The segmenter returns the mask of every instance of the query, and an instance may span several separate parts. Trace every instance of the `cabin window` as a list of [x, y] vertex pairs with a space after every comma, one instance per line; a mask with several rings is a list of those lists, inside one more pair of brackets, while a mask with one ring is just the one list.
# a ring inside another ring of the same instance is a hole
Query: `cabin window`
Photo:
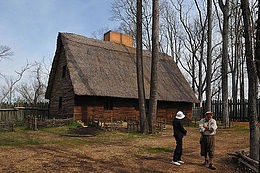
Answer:
[[105, 108], [107, 110], [112, 110], [113, 108], [113, 104], [111, 99], [109, 98], [106, 99]]
[[59, 103], [58, 106], [60, 110], [62, 107], [62, 97], [59, 97]]
[[67, 66], [65, 64], [62, 68], [62, 78], [65, 78], [66, 74], [66, 72]]

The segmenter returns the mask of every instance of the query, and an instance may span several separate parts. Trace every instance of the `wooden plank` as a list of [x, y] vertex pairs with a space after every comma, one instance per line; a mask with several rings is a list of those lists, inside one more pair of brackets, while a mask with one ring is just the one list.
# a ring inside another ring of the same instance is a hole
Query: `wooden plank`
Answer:
[[256, 173], [258, 172], [258, 169], [255, 167], [249, 164], [241, 158], [238, 159], [240, 163], [241, 163], [252, 170]]

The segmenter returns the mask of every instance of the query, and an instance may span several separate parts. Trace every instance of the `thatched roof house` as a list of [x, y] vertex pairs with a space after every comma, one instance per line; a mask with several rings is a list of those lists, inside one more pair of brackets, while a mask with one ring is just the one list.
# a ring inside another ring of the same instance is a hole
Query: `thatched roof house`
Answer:
[[[57, 41], [57, 47], [50, 74], [45, 98], [50, 99], [50, 107], [49, 111], [51, 116], [61, 116], [70, 115], [78, 119], [86, 120], [93, 114], [102, 116], [111, 114], [123, 117], [130, 115], [138, 116], [138, 101], [137, 82], [135, 48], [124, 45], [131, 44], [131, 38], [124, 35], [112, 32], [108, 32], [105, 36], [105, 40], [112, 40], [117, 37], [120, 38], [119, 41], [126, 40], [125, 44], [121, 44], [109, 41], [104, 41], [89, 38], [79, 35], [68, 33], [59, 33]], [[192, 104], [198, 102], [197, 98], [172, 58], [165, 54], [160, 54], [158, 70], [158, 113], [161, 111], [164, 116], [171, 118], [174, 113], [181, 109], [191, 117], [191, 112]], [[151, 57], [151, 52], [144, 51], [144, 77], [145, 97], [149, 100]]]

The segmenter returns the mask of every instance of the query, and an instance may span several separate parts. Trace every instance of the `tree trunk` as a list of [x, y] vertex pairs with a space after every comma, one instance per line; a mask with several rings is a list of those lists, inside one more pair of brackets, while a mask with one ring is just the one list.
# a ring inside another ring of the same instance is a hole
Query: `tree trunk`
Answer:
[[191, 63], [192, 69], [192, 90], [195, 92], [196, 91], [195, 86], [195, 81], [196, 83], [195, 78], [195, 61], [196, 57], [195, 59], [196, 55], [195, 56], [196, 53], [195, 52], [191, 53], [193, 54], [192, 59], [192, 65]]
[[[229, 64], [230, 72], [232, 77], [231, 79], [232, 87], [231, 89], [232, 93], [232, 97], [234, 104], [237, 102], [238, 92], [238, 76], [239, 78], [238, 71], [238, 64], [239, 44], [239, 39], [241, 36], [240, 32], [241, 33], [239, 29], [241, 28], [241, 22], [240, 22], [242, 18], [240, 11], [241, 11], [239, 8], [238, 1], [231, 0], [231, 4], [230, 10], [231, 8], [230, 15], [230, 24], [231, 26], [229, 27], [230, 37], [230, 43], [231, 55], [229, 59]], [[236, 115], [236, 109], [234, 106], [233, 113]]]
[[250, 18], [250, 13], [249, 4], [248, 0], [241, 0], [241, 4], [242, 12], [244, 23], [245, 47], [245, 52], [247, 68], [249, 85], [248, 94], [248, 110], [250, 129], [250, 157], [255, 160], [259, 160], [259, 154], [258, 156], [259, 150], [259, 129], [257, 126], [257, 110], [256, 106], [257, 94], [257, 74], [256, 67], [255, 63], [253, 59], [252, 42], [253, 42], [252, 35], [252, 28], [253, 30], [252, 24]]
[[[237, 115], [238, 113], [237, 108], [238, 108], [236, 104], [238, 99], [238, 90], [239, 72], [238, 70], [239, 66], [239, 57], [242, 56], [238, 53], [240, 53], [240, 46], [241, 48], [240, 41], [239, 42], [241, 35], [239, 31], [239, 28], [241, 28], [241, 23], [240, 10], [236, 10], [235, 13], [235, 29], [234, 33], [235, 37], [234, 50], [233, 68], [232, 73], [232, 96], [235, 107], [234, 110], [234, 114]], [[238, 4], [235, 5], [238, 6]], [[236, 3], [238, 3], [237, 1]]]
[[147, 122], [146, 117], [145, 98], [144, 80], [143, 77], [143, 55], [142, 48], [143, 50], [142, 43], [142, 0], [137, 0], [137, 26], [136, 45], [136, 52], [137, 70], [137, 75], [138, 93], [139, 103], [140, 121], [140, 129], [141, 133], [147, 133]]
[[211, 83], [212, 65], [212, 51], [211, 53], [212, 45], [212, 0], [207, 0], [207, 6], [208, 24], [208, 34], [207, 32], [208, 37], [207, 54], [207, 63], [206, 80], [207, 84], [206, 91], [206, 111], [211, 111], [211, 94], [212, 96], [211, 89]]
[[255, 51], [255, 56], [256, 62], [257, 72], [259, 82], [260, 80], [260, 0], [258, 0], [258, 17], [257, 24], [256, 37], [256, 41], [255, 46], [256, 44]]
[[[258, 15], [257, 24], [256, 39], [256, 43], [255, 54], [256, 62], [257, 72], [258, 78], [258, 82], [260, 82], [260, 0], [258, 0]], [[258, 150], [259, 148], [258, 155], [258, 161], [260, 158], [260, 135], [258, 140], [259, 140], [258, 146], [259, 144]], [[260, 165], [259, 163], [258, 172], [260, 173]]]
[[157, 70], [159, 59], [159, 10], [159, 0], [153, 0], [153, 15], [152, 34], [152, 58], [151, 71], [150, 90], [149, 110], [148, 120], [149, 132], [150, 133], [154, 133], [156, 121], [157, 107], [157, 97], [158, 79]]
[[[205, 40], [206, 34], [205, 36], [206, 28], [206, 22], [208, 21], [209, 25], [208, 24], [209, 28], [212, 28], [211, 9], [212, 11], [212, 0], [209, 0], [208, 3], [208, 10], [209, 20], [205, 19], [205, 20], [203, 19], [202, 12], [198, 4], [197, 0], [194, 0], [194, 1], [196, 5], [199, 17], [199, 21], [201, 30], [201, 34], [200, 47], [199, 51], [200, 57], [198, 60], [198, 98], [200, 102], [200, 106], [202, 106], [203, 94], [203, 72], [204, 54], [204, 50], [205, 44], [206, 38]], [[208, 57], [211, 57], [211, 51], [212, 45], [211, 47], [212, 40], [211, 42], [212, 29], [210, 29], [208, 33], [209, 34], [208, 46], [209, 49], [207, 53], [210, 53], [206, 56]], [[194, 88], [194, 92], [196, 92], [195, 90]], [[211, 78], [210, 79], [211, 81]]]
[[231, 8], [236, 8], [233, 10], [231, 10], [231, 15], [232, 15], [234, 19], [234, 22], [233, 22], [231, 17], [231, 25], [235, 25], [233, 26], [233, 30], [231, 26], [230, 32], [231, 38], [231, 43], [232, 57], [229, 63], [230, 63], [230, 67], [232, 78], [232, 97], [234, 105], [233, 112], [234, 115], [237, 115], [237, 105], [236, 105], [238, 97], [238, 81], [239, 77], [238, 68], [239, 47], [240, 47], [239, 43], [239, 39], [241, 36], [239, 28], [241, 28], [240, 20], [242, 16], [240, 14], [240, 10], [237, 8], [235, 7], [238, 7], [238, 2], [233, 0], [232, 4], [233, 3], [234, 3]]
[[223, 40], [222, 49], [222, 71], [221, 69], [222, 77], [222, 103], [223, 101], [222, 110], [222, 114], [223, 118], [222, 123], [225, 127], [229, 127], [228, 100], [228, 44], [229, 26], [229, 0], [226, 0], [225, 6], [222, 0], [219, 0], [219, 6], [223, 13], [223, 19], [224, 17], [223, 23], [223, 27], [222, 36]]
[[[245, 76], [244, 69], [244, 64], [245, 60], [242, 48], [241, 50], [241, 52], [240, 56], [241, 54], [240, 58], [241, 56], [240, 61], [240, 98], [241, 100], [245, 100], [245, 94], [244, 90], [245, 92], [244, 81], [245, 77], [243, 76]], [[240, 44], [242, 44], [241, 41]]]

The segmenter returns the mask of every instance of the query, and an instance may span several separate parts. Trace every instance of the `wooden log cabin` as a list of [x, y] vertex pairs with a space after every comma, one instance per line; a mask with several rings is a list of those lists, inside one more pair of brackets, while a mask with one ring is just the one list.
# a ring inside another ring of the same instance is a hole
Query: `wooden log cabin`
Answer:
[[[119, 33], [110, 31], [104, 34], [104, 40], [98, 40], [75, 34], [69, 33], [58, 33], [56, 52], [53, 61], [48, 83], [46, 94], [46, 98], [49, 99], [49, 115], [56, 118], [67, 117], [72, 117], [76, 120], [86, 121], [90, 119], [94, 116], [110, 117], [112, 116], [124, 120], [128, 117], [139, 117], [136, 64], [135, 48], [132, 45], [132, 37]], [[158, 71], [158, 108], [157, 117], [161, 117], [165, 118], [170, 122], [177, 111], [181, 110], [186, 114], [188, 118], [192, 118], [192, 107], [194, 103], [198, 103], [197, 98], [176, 64], [170, 56], [160, 53]], [[148, 105], [150, 89], [151, 52], [143, 50], [144, 66], [144, 83], [146, 100]]]

